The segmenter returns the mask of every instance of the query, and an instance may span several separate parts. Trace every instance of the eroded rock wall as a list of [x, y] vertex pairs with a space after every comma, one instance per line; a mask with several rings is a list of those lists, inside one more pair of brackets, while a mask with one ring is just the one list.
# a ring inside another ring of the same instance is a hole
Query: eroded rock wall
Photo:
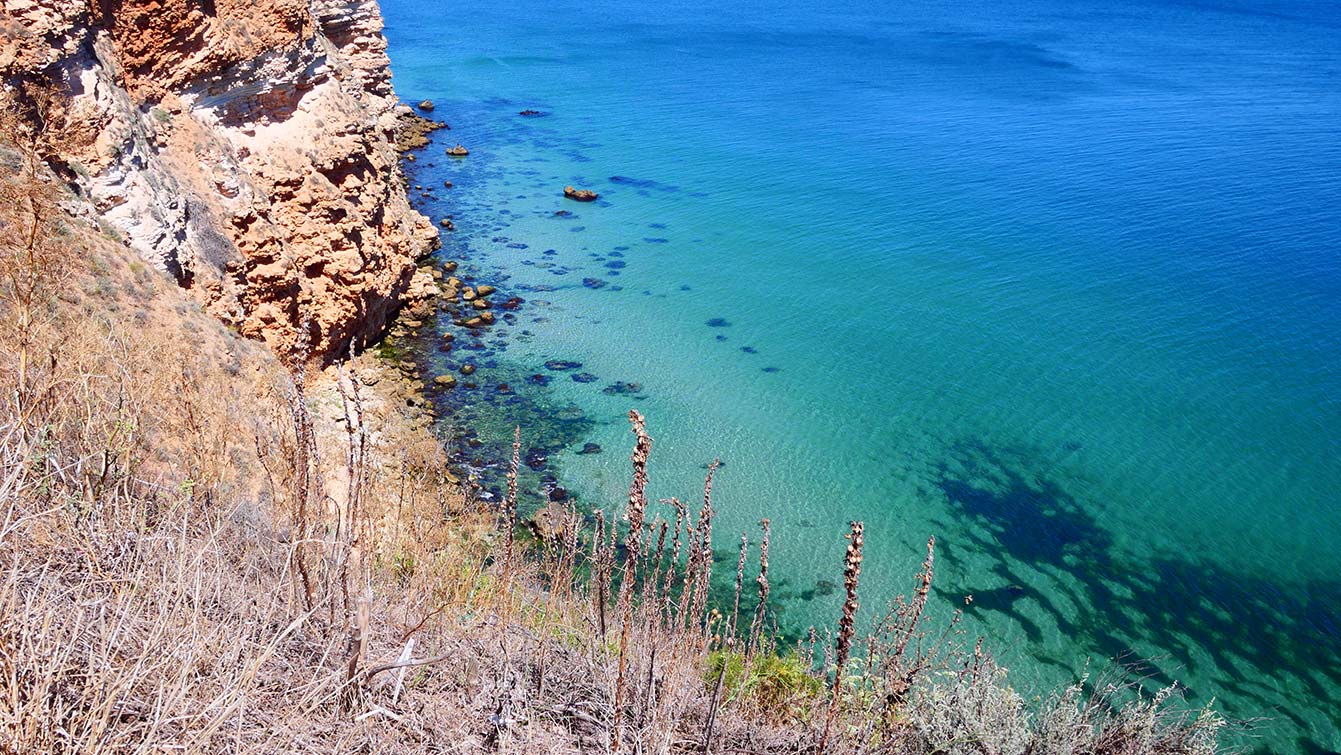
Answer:
[[374, 0], [161, 0], [1, 0], [0, 72], [11, 92], [23, 87], [55, 92], [44, 119], [57, 147], [52, 155], [103, 227], [198, 294], [210, 312], [247, 335], [266, 339], [282, 356], [337, 357], [379, 333], [404, 297], [430, 290], [414, 263], [437, 241], [434, 227], [408, 205], [394, 142], [399, 109], [392, 89], [380, 12]]

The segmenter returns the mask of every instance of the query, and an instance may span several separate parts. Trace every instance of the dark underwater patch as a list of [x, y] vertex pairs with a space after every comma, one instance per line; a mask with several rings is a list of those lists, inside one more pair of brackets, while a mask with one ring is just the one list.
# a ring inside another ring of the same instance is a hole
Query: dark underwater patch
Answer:
[[[1227, 715], [1247, 718], [1272, 709], [1305, 730], [1305, 722], [1262, 692], [1259, 680], [1288, 676], [1316, 702], [1332, 709], [1341, 708], [1341, 657], [1333, 651], [1341, 624], [1341, 580], [1313, 580], [1288, 587], [1253, 575], [1236, 573], [1204, 560], [1155, 554], [1148, 560], [1129, 560], [1115, 554], [1113, 537], [1092, 512], [1097, 508], [1077, 499], [1059, 483], [1029, 468], [1029, 456], [970, 442], [956, 445], [934, 483], [954, 511], [974, 525], [957, 529], [956, 542], [947, 543], [947, 559], [959, 560], [956, 551], [969, 550], [992, 559], [991, 580], [1001, 586], [985, 588], [969, 583], [938, 588], [947, 598], [970, 593], [975, 598], [967, 610], [996, 612], [1014, 619], [1032, 638], [1044, 631], [1015, 605], [1025, 598], [1044, 609], [1063, 634], [1107, 657], [1137, 663], [1151, 682], [1166, 686], [1179, 676], [1178, 667], [1190, 669], [1200, 679], [1214, 679], [1217, 689], [1190, 690], [1194, 702], [1221, 691], [1233, 691], [1233, 697], [1218, 696]], [[1134, 656], [1131, 646], [1139, 641], [1159, 643], [1173, 664]], [[1073, 577], [1076, 582], [1049, 580], [1046, 591], [1030, 587], [1037, 571]], [[1041, 658], [1045, 661], [1073, 670], [1075, 658]], [[1300, 747], [1321, 746], [1303, 737]]]

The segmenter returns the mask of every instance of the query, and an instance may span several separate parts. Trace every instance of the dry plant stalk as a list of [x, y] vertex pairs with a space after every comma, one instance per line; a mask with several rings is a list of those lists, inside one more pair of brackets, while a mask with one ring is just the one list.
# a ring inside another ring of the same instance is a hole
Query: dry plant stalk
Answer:
[[720, 464], [720, 460], [714, 460], [709, 466], [705, 480], [702, 506], [690, 540], [690, 550], [686, 576], [686, 584], [681, 597], [679, 621], [684, 628], [691, 622], [703, 623], [700, 644], [711, 636], [711, 629], [703, 619], [709, 591], [712, 561], [711, 538], [713, 511], [711, 496], [714, 475]]
[[857, 591], [864, 543], [864, 522], [851, 521], [844, 564], [844, 583], [846, 595], [840, 619], [836, 645], [835, 672], [824, 729], [818, 747], [820, 754], [825, 750], [838, 709], [842, 690], [844, 670], [848, 660], [855, 631], [855, 617], [858, 607]]
[[751, 626], [745, 652], [746, 659], [750, 659], [757, 648], [764, 623], [770, 589], [768, 578], [768, 559], [770, 536], [770, 520], [766, 518], [760, 522], [763, 532], [760, 557], [760, 572], [756, 580], [758, 585], [758, 603]]
[[646, 468], [652, 441], [646, 432], [643, 417], [632, 409], [629, 413], [629, 420], [637, 439], [631, 458], [633, 469], [633, 476], [629, 491], [626, 515], [629, 523], [629, 531], [626, 541], [625, 569], [621, 580], [618, 604], [621, 624], [617, 673], [614, 700], [612, 731], [612, 751], [617, 753], [620, 749], [628, 657], [628, 646], [632, 613], [632, 593], [636, 576], [635, 572], [639, 557], [646, 510], [646, 488], [648, 480]]
[[520, 427], [515, 425], [512, 453], [507, 480], [507, 494], [505, 505], [503, 526], [505, 530], [504, 539], [503, 596], [509, 607], [511, 602], [508, 598], [511, 588], [513, 571], [514, 543], [516, 524], [516, 508], [520, 459]]
[[745, 568], [748, 552], [748, 540], [747, 533], [742, 532], [737, 567], [732, 613], [729, 626], [729, 636], [735, 637], [738, 630], [738, 622], [740, 603], [742, 593]]

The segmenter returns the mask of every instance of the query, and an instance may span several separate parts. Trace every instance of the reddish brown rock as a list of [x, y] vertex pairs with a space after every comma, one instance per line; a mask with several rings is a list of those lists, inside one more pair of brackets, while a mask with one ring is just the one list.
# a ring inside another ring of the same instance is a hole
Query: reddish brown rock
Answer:
[[22, 33], [0, 35], [0, 77], [38, 81], [51, 72], [55, 98], [47, 119], [61, 150], [53, 159], [89, 199], [91, 218], [115, 230], [137, 253], [193, 291], [210, 312], [248, 336], [264, 339], [281, 355], [327, 360], [367, 343], [381, 332], [415, 282], [415, 261], [437, 244], [436, 230], [407, 203], [396, 145], [399, 106], [391, 87], [380, 12], [372, 0], [219, 0], [204, 4], [178, 0], [23, 0], [4, 7]]
[[596, 192], [585, 189], [578, 189], [570, 185], [564, 187], [563, 192], [564, 196], [571, 199], [582, 202], [589, 202], [594, 201], [600, 197]]

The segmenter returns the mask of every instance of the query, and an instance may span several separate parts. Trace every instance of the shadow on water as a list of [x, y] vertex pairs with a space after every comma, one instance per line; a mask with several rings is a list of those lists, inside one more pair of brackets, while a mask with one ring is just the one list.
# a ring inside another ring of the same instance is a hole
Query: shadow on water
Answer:
[[[1290, 586], [1229, 571], [1206, 561], [1163, 557], [1132, 561], [1115, 553], [1113, 537], [1086, 506], [1053, 481], [1027, 472], [1020, 454], [966, 442], [953, 449], [949, 460], [938, 467], [935, 485], [968, 527], [956, 527], [957, 552], [973, 549], [975, 560], [989, 559], [992, 581], [1008, 585], [975, 591], [972, 584], [955, 585], [956, 594], [974, 594], [972, 610], [997, 613], [1015, 619], [1032, 641], [1042, 639], [1036, 616], [1026, 615], [1022, 602], [1039, 606], [1068, 639], [1107, 658], [1131, 658], [1134, 644], [1155, 645], [1204, 689], [1188, 688], [1189, 698], [1202, 703], [1215, 696], [1228, 716], [1268, 718], [1263, 734], [1275, 740], [1288, 727], [1296, 749], [1310, 754], [1330, 751], [1312, 736], [1318, 717], [1310, 723], [1301, 712], [1311, 708], [1333, 722], [1341, 707], [1341, 657], [1335, 650], [1341, 631], [1341, 581], [1312, 581]], [[1167, 672], [1150, 659], [1141, 659], [1155, 683], [1170, 684], [1180, 672]], [[1070, 669], [1078, 659], [1042, 657], [1038, 660]], [[1039, 571], [1051, 576], [1045, 589], [1037, 589]], [[946, 557], [963, 562], [951, 549]]]

